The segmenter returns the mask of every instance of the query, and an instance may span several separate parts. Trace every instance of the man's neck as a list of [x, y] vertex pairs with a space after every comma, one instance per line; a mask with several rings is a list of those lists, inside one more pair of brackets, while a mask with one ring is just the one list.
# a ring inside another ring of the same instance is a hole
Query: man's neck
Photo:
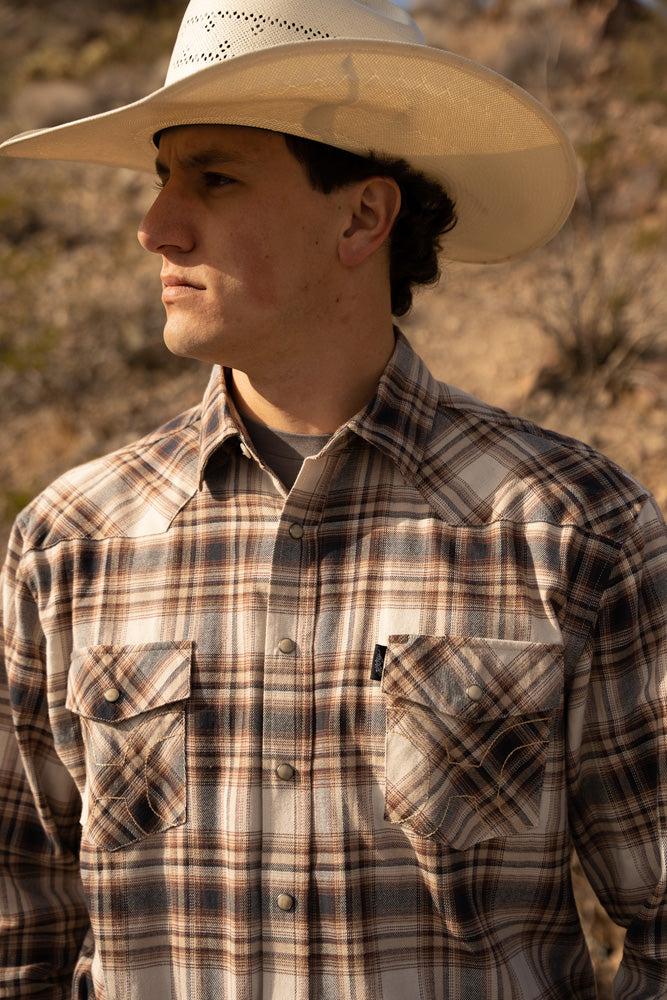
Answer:
[[360, 332], [358, 341], [347, 350], [341, 345], [335, 345], [319, 357], [311, 356], [294, 366], [286, 366], [284, 371], [272, 370], [268, 376], [232, 370], [230, 386], [235, 403], [240, 413], [275, 429], [299, 434], [331, 434], [369, 403], [375, 394], [378, 382], [394, 349], [395, 338], [392, 326], [383, 334], [372, 340]]

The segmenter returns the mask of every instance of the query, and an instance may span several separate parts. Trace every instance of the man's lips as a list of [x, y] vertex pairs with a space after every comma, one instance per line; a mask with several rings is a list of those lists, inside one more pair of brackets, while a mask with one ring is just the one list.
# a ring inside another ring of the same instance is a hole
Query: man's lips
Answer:
[[203, 290], [203, 286], [192, 281], [184, 276], [170, 273], [163, 273], [161, 276], [163, 287], [162, 299], [163, 303], [170, 303], [192, 295]]

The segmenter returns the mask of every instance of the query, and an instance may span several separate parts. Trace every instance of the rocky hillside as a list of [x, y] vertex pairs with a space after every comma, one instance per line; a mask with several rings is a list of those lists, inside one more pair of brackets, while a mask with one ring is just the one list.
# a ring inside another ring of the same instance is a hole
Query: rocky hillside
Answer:
[[[563, 122], [576, 145], [581, 171], [580, 193], [571, 223], [561, 238], [521, 262], [490, 267], [447, 265], [439, 288], [421, 295], [404, 328], [437, 375], [495, 403], [594, 443], [651, 487], [667, 510], [667, 269], [667, 80], [667, 25], [659, 13], [628, 0], [499, 0], [490, 6], [470, 0], [425, 0], [414, 12], [430, 42], [487, 63], [539, 96]], [[136, 225], [153, 195], [151, 179], [97, 167], [0, 160], [0, 411], [5, 444], [0, 454], [0, 544], [3, 548], [12, 518], [30, 497], [61, 470], [129, 441], [197, 400], [209, 373], [201, 366], [172, 358], [162, 346], [158, 267], [135, 242]], [[132, 100], [159, 86], [185, 3], [168, 0], [111, 0], [103, 6], [57, 0], [0, 0], [0, 136], [77, 117]], [[607, 998], [623, 934], [603, 917], [575, 865], [574, 869], [603, 997]]]

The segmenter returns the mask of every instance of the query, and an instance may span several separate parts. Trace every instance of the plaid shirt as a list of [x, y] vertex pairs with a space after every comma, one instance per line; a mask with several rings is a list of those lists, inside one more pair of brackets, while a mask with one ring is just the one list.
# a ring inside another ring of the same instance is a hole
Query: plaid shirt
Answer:
[[434, 380], [401, 336], [372, 403], [305, 464], [289, 496], [256, 456], [215, 370], [202, 404], [138, 443], [67, 474], [28, 507], [15, 525], [3, 582], [8, 696], [3, 692], [0, 755], [2, 858], [0, 998], [94, 996], [100, 1000], [530, 1000], [592, 1000], [596, 990], [568, 874], [572, 839], [595, 889], [614, 920], [629, 927], [616, 995], [625, 999], [667, 997], [665, 701], [666, 535], [656, 504], [641, 486], [593, 450], [494, 409]]

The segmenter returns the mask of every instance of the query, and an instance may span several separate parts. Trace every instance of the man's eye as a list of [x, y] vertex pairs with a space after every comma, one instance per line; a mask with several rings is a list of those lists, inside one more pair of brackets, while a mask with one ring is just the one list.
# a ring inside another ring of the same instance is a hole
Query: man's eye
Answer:
[[232, 183], [233, 183], [233, 179], [221, 173], [206, 171], [203, 176], [206, 187], [213, 189], [220, 188]]

